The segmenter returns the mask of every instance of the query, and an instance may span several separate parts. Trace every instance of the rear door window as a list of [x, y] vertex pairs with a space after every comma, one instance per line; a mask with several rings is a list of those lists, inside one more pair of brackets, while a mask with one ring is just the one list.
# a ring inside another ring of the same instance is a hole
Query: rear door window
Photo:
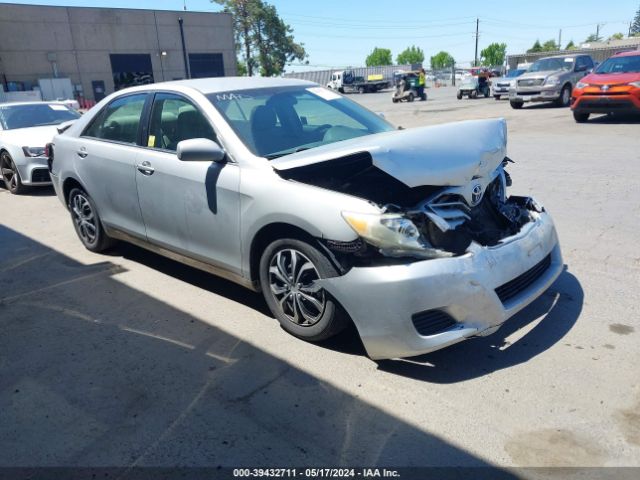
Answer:
[[105, 140], [131, 144], [137, 144], [141, 117], [148, 94], [144, 93], [124, 96], [112, 101], [103, 111], [98, 114], [82, 135], [85, 136]]

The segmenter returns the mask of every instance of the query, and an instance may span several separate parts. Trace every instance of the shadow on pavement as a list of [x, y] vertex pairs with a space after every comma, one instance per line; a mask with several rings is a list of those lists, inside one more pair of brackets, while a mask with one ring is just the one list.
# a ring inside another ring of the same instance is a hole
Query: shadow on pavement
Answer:
[[[577, 278], [565, 270], [547, 292], [523, 310], [505, 322], [497, 332], [487, 337], [473, 338], [439, 351], [409, 359], [378, 361], [379, 369], [423, 381], [438, 383], [454, 383], [480, 377], [496, 371], [523, 363], [540, 354], [561, 340], [575, 324], [581, 312], [584, 301], [584, 293]], [[518, 331], [522, 329], [530, 328], [532, 323], [541, 317], [540, 322], [521, 336]], [[512, 342], [507, 339], [512, 335], [520, 336], [517, 341]]]
[[[25, 191], [19, 195], [24, 196], [43, 196], [41, 197], [55, 196], [55, 192], [52, 186], [25, 186]], [[9, 190], [6, 187], [1, 177], [0, 179], [0, 192], [10, 194]]]
[[376, 465], [399, 466], [431, 465], [488, 466], [483, 460], [421, 429], [415, 427], [247, 343], [114, 278], [125, 270], [109, 261], [85, 266], [0, 224], [0, 242], [4, 252], [0, 266], [0, 467], [71, 466], [301, 466]]

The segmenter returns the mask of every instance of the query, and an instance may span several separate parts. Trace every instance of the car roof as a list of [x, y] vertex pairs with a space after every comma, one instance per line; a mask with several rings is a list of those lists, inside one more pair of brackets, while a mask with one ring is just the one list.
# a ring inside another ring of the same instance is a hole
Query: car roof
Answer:
[[577, 53], [575, 54], [555, 55], [556, 56], [541, 57], [540, 59], [559, 58], [574, 58], [580, 56], [588, 56], [587, 54], [583, 54]]
[[161, 89], [164, 87], [184, 87], [193, 89], [205, 94], [263, 88], [284, 87], [312, 87], [318, 85], [313, 82], [303, 80], [286, 78], [252, 77], [215, 77], [213, 78], [193, 79], [154, 83], [153, 86], [147, 85], [144, 87], [155, 89]]
[[0, 103], [0, 107], [11, 106], [37, 105], [46, 104], [60, 104], [64, 102], [56, 101], [26, 101], [24, 102], [2, 102]]
[[640, 56], [640, 50], [630, 50], [632, 51], [619, 52], [613, 55], [612, 57], [617, 57], [636, 56]]

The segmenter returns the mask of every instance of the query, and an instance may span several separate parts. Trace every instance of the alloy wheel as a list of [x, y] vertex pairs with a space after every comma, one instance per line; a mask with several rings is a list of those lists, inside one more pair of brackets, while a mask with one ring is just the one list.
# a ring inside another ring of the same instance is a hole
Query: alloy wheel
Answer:
[[2, 176], [8, 189], [13, 192], [18, 188], [18, 176], [17, 169], [13, 163], [10, 157], [5, 153], [3, 153], [1, 159], [1, 164]]
[[269, 287], [280, 309], [289, 320], [295, 324], [305, 327], [315, 325], [321, 318], [325, 310], [326, 302], [324, 290], [318, 286], [316, 282], [320, 277], [315, 265], [303, 254], [296, 249], [284, 249], [278, 251], [272, 256], [269, 266]]
[[80, 194], [76, 194], [72, 199], [71, 204], [71, 208], [74, 222], [75, 222], [79, 235], [85, 244], [93, 244], [96, 239], [97, 231], [96, 218], [90, 203], [84, 195]]

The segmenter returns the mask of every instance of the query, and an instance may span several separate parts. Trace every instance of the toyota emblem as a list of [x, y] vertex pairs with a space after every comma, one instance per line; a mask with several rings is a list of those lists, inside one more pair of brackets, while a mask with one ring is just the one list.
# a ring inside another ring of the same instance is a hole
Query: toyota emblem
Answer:
[[602, 91], [608, 91], [610, 87], [608, 86], [610, 85], [603, 85], [600, 87]]
[[475, 206], [479, 204], [482, 198], [482, 196], [483, 190], [481, 184], [477, 184], [473, 187], [472, 191], [471, 200], [472, 206]]

